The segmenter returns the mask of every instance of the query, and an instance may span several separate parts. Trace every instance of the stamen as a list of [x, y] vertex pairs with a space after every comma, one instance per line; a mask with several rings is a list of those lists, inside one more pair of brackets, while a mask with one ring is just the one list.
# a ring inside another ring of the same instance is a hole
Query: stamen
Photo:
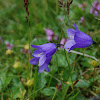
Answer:
[[70, 36], [70, 37], [74, 39], [74, 36]]
[[38, 54], [38, 56], [39, 56], [43, 54], [43, 51], [42, 53]]

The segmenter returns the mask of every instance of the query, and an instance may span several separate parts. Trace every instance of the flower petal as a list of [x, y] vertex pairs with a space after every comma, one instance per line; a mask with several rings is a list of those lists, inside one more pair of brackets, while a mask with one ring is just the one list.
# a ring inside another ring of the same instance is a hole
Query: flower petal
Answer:
[[67, 29], [67, 35], [69, 38], [70, 39], [74, 39], [74, 37], [76, 30], [72, 29]]
[[40, 50], [42, 49], [38, 49], [34, 51], [32, 55], [32, 56], [37, 57], [39, 57], [44, 53]]
[[57, 46], [53, 43], [45, 43], [47, 44], [40, 45], [40, 47], [42, 50], [43, 51], [47, 51], [51, 49], [55, 49], [56, 47]]
[[39, 73], [40, 73], [44, 71], [47, 66], [48, 68], [48, 64], [44, 63], [43, 65], [39, 67]]
[[78, 29], [78, 28], [74, 22], [74, 26], [77, 31]]
[[51, 56], [47, 58], [46, 63], [49, 64], [52, 58], [52, 56]]
[[50, 50], [51, 49], [55, 49], [56, 47], [57, 46], [53, 43], [45, 43], [47, 44], [39, 45], [31, 45], [31, 47], [39, 49], [41, 49], [41, 51], [45, 51], [43, 52]]
[[74, 40], [70, 40], [68, 41], [67, 41], [64, 47], [66, 48], [64, 49], [69, 49], [74, 45], [76, 44]]
[[75, 34], [74, 39], [76, 43], [77, 45], [78, 43], [79, 48], [82, 48], [90, 46], [93, 42], [92, 38], [88, 35], [80, 31], [79, 31]]
[[48, 66], [45, 68], [47, 72], [50, 72], [49, 68], [48, 67]]
[[47, 58], [45, 63], [41, 66], [39, 68], [39, 73], [43, 72], [46, 68], [47, 73], [48, 72], [50, 71], [48, 67], [48, 65], [50, 62], [52, 58], [52, 56], [48, 58]]
[[46, 56], [48, 57], [51, 56], [56, 52], [57, 48], [52, 50], [51, 48], [50, 50], [46, 52]]
[[39, 58], [35, 57], [33, 58], [28, 62], [33, 65], [37, 65], [39, 60]]
[[45, 63], [46, 59], [46, 55], [45, 54], [41, 56], [39, 60], [39, 66], [41, 66]]
[[31, 47], [38, 49], [40, 49], [40, 46], [38, 45], [31, 45]]

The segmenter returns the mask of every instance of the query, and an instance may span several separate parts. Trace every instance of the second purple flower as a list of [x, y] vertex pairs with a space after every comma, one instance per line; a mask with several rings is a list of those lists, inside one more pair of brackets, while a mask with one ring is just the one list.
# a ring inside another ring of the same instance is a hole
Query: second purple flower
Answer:
[[[69, 29], [67, 30], [67, 34], [70, 40], [68, 42], [66, 42], [65, 46], [64, 45], [65, 49], [68, 49], [68, 53], [71, 50], [75, 48], [84, 48], [89, 46], [92, 45], [93, 42], [92, 38], [88, 35], [78, 30], [78, 28], [77, 27], [76, 24], [74, 24], [75, 29]], [[75, 30], [76, 29], [76, 30]]]

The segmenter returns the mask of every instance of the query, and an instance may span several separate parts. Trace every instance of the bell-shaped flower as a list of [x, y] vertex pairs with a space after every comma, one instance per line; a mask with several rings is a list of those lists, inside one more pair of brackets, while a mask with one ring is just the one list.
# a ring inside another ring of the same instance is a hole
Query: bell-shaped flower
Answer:
[[31, 47], [38, 49], [34, 51], [32, 55], [33, 57], [30, 61], [29, 63], [33, 65], [37, 65], [39, 61], [39, 73], [43, 72], [45, 69], [48, 73], [50, 71], [48, 67], [48, 65], [50, 62], [52, 58], [52, 55], [56, 52], [57, 48], [56, 49], [56, 44], [52, 43], [45, 43], [47, 44], [40, 45], [36, 46], [38, 45], [31, 45]]
[[[65, 49], [68, 49], [68, 53], [71, 50], [75, 48], [84, 48], [89, 46], [92, 45], [93, 41], [92, 38], [90, 36], [78, 30], [78, 28], [77, 27], [76, 24], [74, 24], [75, 29], [67, 29], [67, 34], [70, 40], [68, 42], [67, 41], [64, 47], [65, 47]], [[76, 30], [75, 30], [76, 29]]]

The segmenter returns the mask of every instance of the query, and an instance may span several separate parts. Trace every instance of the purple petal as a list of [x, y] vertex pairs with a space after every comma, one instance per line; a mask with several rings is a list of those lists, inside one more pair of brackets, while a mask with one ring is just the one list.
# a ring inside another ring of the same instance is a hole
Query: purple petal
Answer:
[[52, 56], [48, 58], [47, 58], [46, 62], [41, 66], [39, 68], [39, 73], [43, 72], [46, 68], [47, 73], [48, 72], [50, 71], [48, 67], [48, 65], [50, 62], [52, 58]]
[[77, 48], [77, 44], [73, 45], [70, 49], [68, 49], [67, 53], [68, 52], [73, 49], [76, 48]]
[[46, 55], [45, 54], [41, 56], [39, 60], [39, 66], [41, 66], [45, 63], [46, 59]]
[[40, 49], [38, 49], [34, 51], [32, 55], [32, 56], [36, 57], [40, 57], [43, 53]]
[[45, 68], [47, 72], [50, 72], [49, 68], [48, 67], [48, 66]]
[[51, 56], [47, 58], [46, 63], [49, 64], [52, 58], [52, 56]]
[[64, 49], [69, 49], [74, 45], [76, 44], [74, 40], [70, 40], [68, 41], [67, 41], [64, 47], [66, 48]]
[[43, 72], [45, 69], [46, 68], [48, 67], [48, 64], [44, 63], [43, 65], [39, 67], [39, 73]]
[[79, 47], [87, 47], [91, 45], [93, 41], [92, 42], [92, 38], [88, 35], [80, 31], [79, 31], [75, 34], [74, 39], [77, 45], [78, 43], [79, 45]]
[[77, 31], [78, 29], [75, 23], [74, 22], [74, 26]]
[[33, 65], [37, 65], [39, 60], [39, 58], [35, 57], [33, 58], [28, 62]]
[[74, 37], [76, 30], [72, 29], [67, 29], [67, 34], [69, 38], [70, 39], [74, 39]]
[[53, 43], [45, 43], [47, 44], [40, 45], [40, 47], [43, 51], [47, 51], [51, 49], [56, 49], [56, 45]]
[[44, 63], [46, 64], [43, 64], [43, 65], [39, 67], [39, 73], [43, 72], [45, 69], [47, 72], [51, 72], [50, 71], [48, 67], [48, 64]]
[[52, 49], [56, 49], [56, 45], [53, 43], [45, 43], [47, 44], [40, 45], [36, 46], [38, 45], [31, 45], [31, 47], [39, 49], [41, 49], [41, 51], [45, 51], [44, 52], [49, 50]]
[[48, 57], [51, 56], [56, 52], [57, 48], [55, 49], [51, 49], [46, 52], [46, 56]]
[[87, 47], [91, 45], [91, 41], [89, 44], [89, 42], [85, 42], [85, 43], [76, 44], [71, 47], [68, 51], [68, 52], [73, 49], [76, 48], [83, 48]]
[[41, 47], [37, 45], [31, 45], [31, 47], [38, 49]]

